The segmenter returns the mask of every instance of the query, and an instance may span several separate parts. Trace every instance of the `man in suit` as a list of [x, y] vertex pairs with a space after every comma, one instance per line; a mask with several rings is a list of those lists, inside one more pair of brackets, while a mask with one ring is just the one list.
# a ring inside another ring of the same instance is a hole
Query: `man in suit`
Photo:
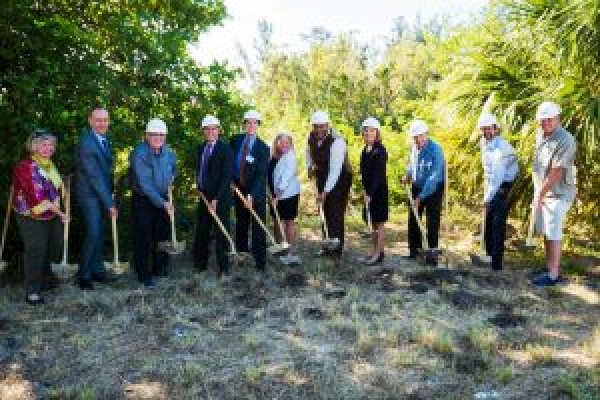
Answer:
[[261, 120], [260, 114], [253, 109], [244, 113], [244, 132], [233, 136], [230, 142], [234, 154], [233, 165], [235, 184], [246, 198], [245, 204], [236, 194], [235, 199], [236, 229], [236, 242], [237, 250], [243, 252], [248, 251], [248, 243], [249, 229], [252, 229], [252, 252], [255, 262], [255, 267], [261, 271], [265, 270], [266, 264], [266, 236], [264, 230], [250, 214], [249, 208], [253, 208], [260, 218], [264, 221], [266, 217], [266, 195], [268, 164], [270, 154], [269, 149], [265, 142], [256, 136]]
[[201, 200], [198, 207], [198, 214], [197, 227], [193, 253], [195, 266], [199, 271], [206, 270], [209, 253], [208, 251], [211, 229], [215, 228], [217, 232], [215, 242], [217, 262], [219, 266], [219, 276], [227, 275], [229, 271], [229, 261], [227, 256], [228, 248], [228, 242], [222, 231], [218, 228], [209, 210], [216, 214], [227, 231], [230, 227], [231, 192], [232, 172], [232, 153], [230, 147], [222, 141], [218, 139], [220, 127], [220, 122], [216, 117], [208, 115], [202, 121], [202, 127], [206, 141], [199, 146], [198, 153], [198, 162], [196, 178], [197, 190], [205, 196], [209, 204], [208, 206]]
[[113, 187], [113, 157], [109, 142], [106, 137], [109, 125], [109, 114], [106, 109], [99, 107], [92, 110], [88, 120], [90, 128], [85, 131], [76, 147], [75, 162], [75, 193], [76, 199], [82, 211], [86, 228], [78, 275], [78, 282], [80, 289], [89, 290], [93, 289], [92, 281], [104, 282], [109, 279], [104, 267], [103, 260], [104, 223], [105, 216], [117, 217], [117, 209], [112, 195]]

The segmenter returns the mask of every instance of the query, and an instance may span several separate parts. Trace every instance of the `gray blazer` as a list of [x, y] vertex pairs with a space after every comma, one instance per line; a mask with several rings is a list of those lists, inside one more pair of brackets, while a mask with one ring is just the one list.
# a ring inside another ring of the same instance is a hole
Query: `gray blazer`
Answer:
[[113, 157], [111, 151], [107, 152], [103, 149], [100, 143], [91, 129], [87, 129], [79, 140], [75, 150], [75, 193], [78, 198], [82, 200], [86, 198], [97, 198], [105, 210], [114, 206], [114, 201], [112, 196], [113, 186]]

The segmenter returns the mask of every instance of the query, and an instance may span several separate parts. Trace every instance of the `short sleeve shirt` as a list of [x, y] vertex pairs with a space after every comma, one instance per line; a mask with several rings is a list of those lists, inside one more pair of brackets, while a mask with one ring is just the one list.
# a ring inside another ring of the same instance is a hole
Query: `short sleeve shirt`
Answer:
[[533, 175], [534, 187], [537, 194], [540, 191], [545, 179], [552, 168], [563, 168], [565, 173], [562, 180], [556, 184], [548, 191], [547, 196], [571, 201], [574, 199], [576, 192], [576, 169], [574, 164], [576, 151], [576, 142], [573, 136], [560, 125], [551, 135], [544, 137], [542, 130], [538, 131], [536, 138], [536, 146], [533, 163]]

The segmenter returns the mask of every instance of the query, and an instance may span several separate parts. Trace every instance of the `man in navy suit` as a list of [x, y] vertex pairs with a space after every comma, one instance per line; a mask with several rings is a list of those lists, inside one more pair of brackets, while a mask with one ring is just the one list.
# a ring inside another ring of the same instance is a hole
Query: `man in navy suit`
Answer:
[[211, 211], [217, 216], [227, 231], [230, 226], [232, 167], [232, 151], [228, 144], [218, 139], [220, 127], [220, 122], [216, 117], [209, 115], [202, 120], [202, 128], [206, 139], [198, 148], [197, 188], [206, 198], [209, 204], [208, 206], [201, 200], [198, 207], [198, 215], [196, 235], [193, 254], [195, 267], [201, 271], [206, 270], [209, 254], [210, 230], [216, 228], [215, 242], [216, 256], [219, 267], [218, 275], [223, 276], [229, 274], [229, 261], [227, 255], [229, 248], [227, 239], [221, 230], [216, 227], [216, 223], [211, 215]]
[[109, 114], [106, 109], [100, 107], [93, 109], [88, 119], [90, 128], [85, 131], [76, 147], [75, 162], [75, 195], [85, 221], [86, 230], [78, 273], [78, 282], [80, 289], [89, 290], [93, 289], [92, 281], [104, 282], [108, 279], [103, 263], [104, 221], [105, 216], [117, 217], [117, 211], [112, 193], [113, 189], [113, 157], [109, 142], [106, 137], [109, 125]]
[[230, 143], [233, 150], [233, 158], [234, 182], [246, 198], [246, 203], [242, 202], [236, 194], [235, 199], [236, 229], [236, 246], [238, 251], [244, 252], [248, 251], [248, 243], [249, 229], [252, 229], [252, 252], [255, 262], [255, 267], [261, 271], [265, 270], [266, 264], [266, 236], [264, 230], [250, 214], [249, 207], [253, 209], [264, 222], [266, 218], [266, 195], [268, 164], [270, 152], [268, 147], [264, 141], [257, 137], [257, 131], [261, 121], [260, 114], [253, 109], [244, 113], [244, 125], [245, 131], [232, 137]]

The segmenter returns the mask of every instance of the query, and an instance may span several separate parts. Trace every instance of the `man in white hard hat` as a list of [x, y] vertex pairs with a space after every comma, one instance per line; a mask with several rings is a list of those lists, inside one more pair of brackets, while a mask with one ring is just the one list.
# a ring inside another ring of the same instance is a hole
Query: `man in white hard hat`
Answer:
[[194, 266], [200, 271], [206, 270], [209, 256], [209, 246], [212, 228], [216, 230], [215, 239], [216, 259], [219, 267], [218, 276], [224, 276], [229, 274], [229, 260], [227, 254], [230, 251], [228, 241], [224, 234], [217, 226], [211, 212], [217, 215], [223, 226], [228, 232], [230, 228], [231, 190], [233, 167], [233, 155], [229, 145], [219, 139], [220, 129], [220, 121], [211, 114], [203, 118], [201, 125], [206, 140], [198, 148], [198, 161], [196, 173], [196, 188], [209, 202], [208, 207], [201, 198], [198, 207], [197, 226], [193, 250]]
[[439, 234], [444, 185], [444, 168], [445, 162], [442, 147], [428, 137], [429, 129], [424, 121], [417, 119], [412, 121], [409, 127], [409, 134], [413, 141], [410, 158], [404, 180], [412, 183], [410, 195], [419, 215], [415, 216], [411, 209], [409, 213], [408, 234], [409, 254], [403, 258], [415, 260], [423, 245], [422, 238], [416, 218], [420, 218], [424, 210], [426, 214], [426, 225], [427, 241], [430, 247], [425, 256], [425, 263], [436, 267], [438, 260], [438, 248]]
[[[164, 121], [154, 117], [147, 122], [145, 140], [134, 147], [129, 157], [132, 192], [133, 248], [133, 264], [138, 278], [145, 288], [150, 289], [155, 288], [154, 277], [167, 275], [169, 256], [165, 251], [160, 250], [158, 244], [169, 239], [170, 229], [169, 215], [173, 216], [174, 208], [168, 197], [168, 190], [176, 175], [176, 156], [166, 143], [167, 127]], [[148, 264], [152, 259], [152, 265]]]
[[306, 166], [310, 177], [316, 177], [317, 203], [322, 205], [329, 237], [339, 239], [339, 245], [337, 249], [322, 248], [317, 255], [333, 257], [336, 262], [340, 260], [344, 242], [345, 228], [345, 213], [348, 202], [350, 189], [352, 181], [352, 172], [348, 158], [346, 141], [341, 134], [330, 126], [330, 120], [328, 114], [323, 111], [315, 111], [311, 118], [312, 130], [309, 135], [306, 156]]
[[244, 196], [246, 201], [244, 203], [236, 194], [235, 199], [236, 229], [236, 246], [238, 251], [248, 252], [248, 244], [249, 232], [251, 228], [251, 245], [256, 269], [263, 272], [266, 268], [266, 235], [259, 223], [251, 215], [249, 209], [252, 208], [264, 223], [266, 218], [267, 196], [267, 179], [270, 151], [267, 145], [257, 134], [261, 121], [261, 115], [255, 110], [249, 110], [243, 115], [244, 131], [233, 136], [230, 142], [233, 152], [234, 183]]
[[[508, 196], [518, 172], [518, 159], [514, 149], [500, 134], [499, 124], [494, 114], [483, 114], [478, 121], [478, 127], [481, 133], [481, 140], [480, 145], [484, 179], [484, 185], [483, 206], [485, 210], [485, 225], [484, 240], [487, 256], [491, 257], [491, 270], [501, 270], [503, 266], [503, 258], [506, 227], [510, 204]], [[488, 260], [481, 260], [486, 264]]]
[[541, 129], [537, 133], [532, 173], [534, 186], [534, 198], [532, 206], [536, 217], [536, 230], [544, 235], [547, 271], [534, 278], [532, 282], [535, 286], [540, 287], [552, 286], [565, 281], [560, 275], [560, 266], [562, 247], [562, 232], [566, 215], [575, 198], [576, 192], [576, 173], [575, 168], [576, 142], [573, 136], [562, 127], [560, 119], [561, 108], [555, 103], [546, 100], [538, 106], [536, 117]]

